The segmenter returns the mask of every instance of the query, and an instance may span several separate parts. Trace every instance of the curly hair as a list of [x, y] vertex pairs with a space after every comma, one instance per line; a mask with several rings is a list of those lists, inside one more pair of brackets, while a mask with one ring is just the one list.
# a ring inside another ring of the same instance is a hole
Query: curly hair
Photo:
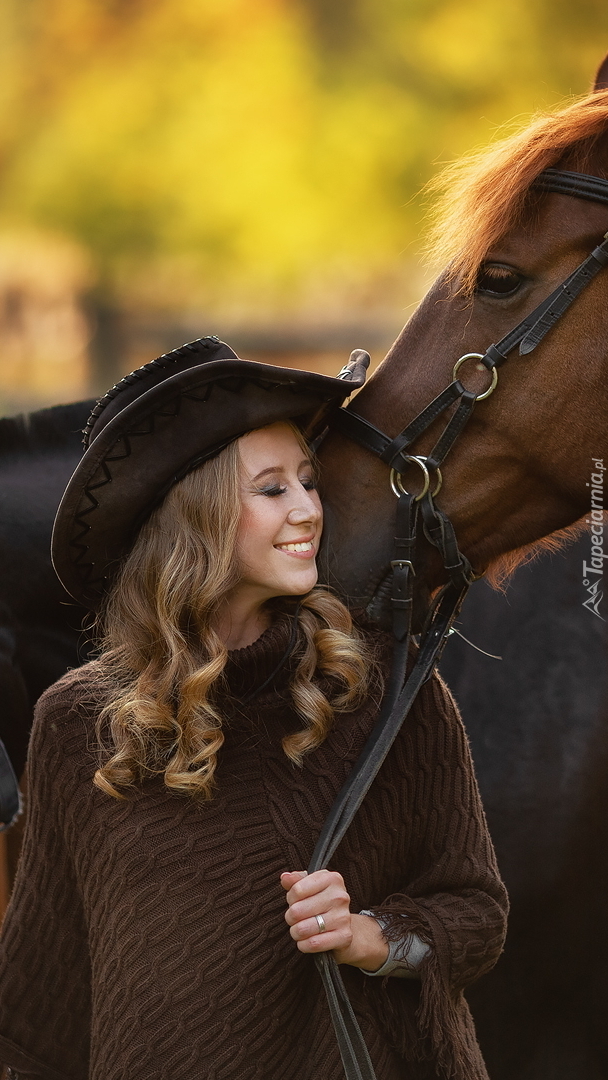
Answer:
[[[149, 778], [162, 775], [165, 787], [173, 792], [211, 799], [218, 754], [223, 742], [221, 696], [228, 649], [213, 627], [219, 608], [239, 578], [236, 550], [241, 507], [240, 496], [241, 464], [238, 441], [176, 483], [143, 526], [110, 591], [98, 623], [101, 650], [97, 666], [98, 685], [104, 704], [98, 719], [98, 734], [107, 759], [95, 773], [94, 783], [108, 795], [120, 798]], [[353, 625], [348, 609], [324, 587], [315, 587], [301, 602], [298, 618], [297, 664], [289, 686], [293, 704], [305, 727], [281, 741], [286, 754], [296, 765], [326, 738], [336, 712], [352, 711], [364, 697], [376, 670], [370, 650]], [[310, 452], [299, 429], [290, 425], [306, 453]]]

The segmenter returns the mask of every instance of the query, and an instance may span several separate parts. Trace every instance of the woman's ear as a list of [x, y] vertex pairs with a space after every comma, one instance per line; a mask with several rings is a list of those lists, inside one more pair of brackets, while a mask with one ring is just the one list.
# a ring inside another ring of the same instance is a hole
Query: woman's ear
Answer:
[[592, 92], [596, 92], [608, 89], [608, 53], [598, 68], [592, 88]]

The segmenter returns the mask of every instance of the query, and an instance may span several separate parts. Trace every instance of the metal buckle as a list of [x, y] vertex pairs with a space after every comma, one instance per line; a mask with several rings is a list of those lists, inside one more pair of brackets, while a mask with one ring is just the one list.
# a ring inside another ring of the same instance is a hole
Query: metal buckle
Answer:
[[403, 568], [404, 567], [408, 567], [411, 571], [414, 576], [416, 576], [416, 572], [413, 565], [411, 561], [409, 560], [396, 559], [391, 561], [390, 565], [393, 571], [395, 567]]

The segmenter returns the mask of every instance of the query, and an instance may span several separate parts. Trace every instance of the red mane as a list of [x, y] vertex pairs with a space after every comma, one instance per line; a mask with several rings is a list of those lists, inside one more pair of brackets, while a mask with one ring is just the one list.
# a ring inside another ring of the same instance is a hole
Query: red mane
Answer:
[[442, 191], [431, 236], [430, 251], [433, 259], [450, 262], [449, 275], [454, 279], [458, 278], [461, 291], [472, 290], [479, 267], [490, 249], [505, 234], [525, 220], [542, 196], [529, 193], [532, 183], [544, 169], [558, 165], [575, 171], [590, 172], [604, 176], [608, 171], [608, 148], [600, 144], [608, 129], [608, 89], [587, 95], [558, 112], [538, 117], [524, 129], [484, 150], [471, 155], [444, 170], [432, 184], [432, 189]]

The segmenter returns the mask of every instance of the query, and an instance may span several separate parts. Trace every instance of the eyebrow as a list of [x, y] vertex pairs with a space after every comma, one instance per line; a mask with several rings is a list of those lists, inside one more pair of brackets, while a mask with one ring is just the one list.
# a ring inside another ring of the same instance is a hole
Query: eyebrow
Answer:
[[[252, 478], [252, 482], [256, 482], [265, 476], [271, 474], [284, 473], [286, 468], [282, 465], [277, 465], [266, 468]], [[312, 465], [310, 458], [305, 458], [298, 464], [298, 469], [305, 465]]]

